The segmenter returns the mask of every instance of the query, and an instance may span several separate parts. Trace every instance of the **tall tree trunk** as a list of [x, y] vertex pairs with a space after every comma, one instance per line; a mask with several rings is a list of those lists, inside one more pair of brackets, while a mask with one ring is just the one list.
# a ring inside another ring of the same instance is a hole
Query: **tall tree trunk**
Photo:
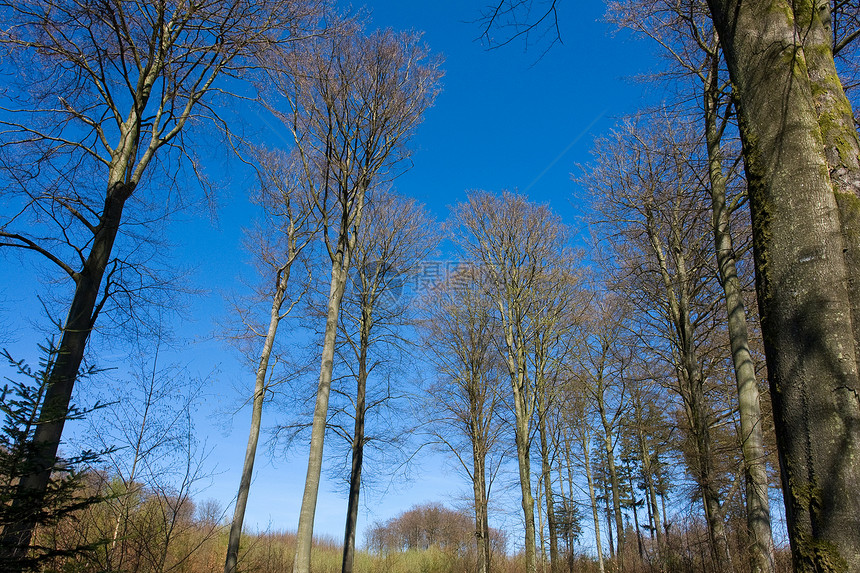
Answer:
[[507, 353], [506, 361], [512, 384], [515, 420], [515, 442], [521, 490], [521, 503], [524, 519], [524, 552], [526, 573], [537, 573], [536, 536], [534, 517], [534, 499], [531, 487], [530, 451], [531, 439], [529, 428], [529, 421], [532, 409], [529, 405], [532, 399], [529, 395], [528, 379], [525, 367], [526, 359], [522, 341], [515, 340], [514, 329], [510, 316], [518, 314], [510, 309], [505, 309], [503, 304], [499, 304], [499, 309], [502, 315]]
[[[661, 487], [659, 492], [662, 512], [663, 520], [662, 527], [665, 536], [668, 536], [669, 526], [668, 516], [666, 508], [667, 488], [665, 487]], [[658, 479], [662, 484], [662, 472], [659, 471], [659, 460], [655, 455], [655, 460], [658, 466]]]
[[704, 380], [694, 342], [694, 330], [691, 315], [691, 303], [687, 263], [680, 237], [677, 220], [669, 238], [668, 251], [672, 254], [674, 262], [672, 273], [659, 237], [651, 222], [647, 224], [649, 237], [667, 294], [668, 317], [675, 331], [678, 359], [678, 374], [679, 392], [682, 397], [695, 451], [692, 469], [701, 493], [708, 529], [711, 552], [718, 571], [731, 569], [731, 556], [725, 531], [724, 516], [714, 470], [711, 433], [710, 410], [704, 394]]
[[537, 552], [539, 561], [539, 566], [542, 572], [546, 573], [547, 569], [547, 561], [546, 530], [544, 524], [544, 518], [545, 514], [542, 509], [544, 498], [543, 482], [542, 475], [538, 475], [536, 487], [536, 499], [535, 499], [537, 510], [537, 525], [536, 530], [539, 543], [539, 551]]
[[730, 345], [737, 388], [742, 452], [747, 486], [745, 492], [747, 525], [751, 541], [749, 558], [752, 573], [774, 573], [775, 561], [768, 493], [769, 480], [767, 474], [760, 403], [754, 363], [750, 352], [746, 316], [731, 232], [730, 213], [727, 203], [726, 180], [724, 173], [718, 110], [718, 58], [712, 57], [712, 64], [704, 94], [705, 130], [712, 204], [712, 222], [719, 276], [725, 297]]
[[357, 523], [365, 438], [366, 396], [366, 383], [368, 374], [367, 363], [367, 355], [370, 342], [370, 310], [363, 307], [360, 328], [360, 332], [355, 421], [352, 449], [352, 457], [347, 515], [345, 529], [342, 568], [342, 573], [352, 573], [354, 564], [356, 527]]
[[[0, 560], [4, 561], [11, 572], [20, 571], [19, 564], [27, 554], [54, 466], [75, 383], [84, 355], [88, 339], [100, 309], [96, 305], [103, 278], [119, 228], [125, 202], [133, 191], [135, 185], [122, 183], [118, 175], [114, 184], [109, 185], [105, 204], [92, 243], [92, 247], [80, 272], [75, 276], [76, 286], [54, 365], [51, 371], [33, 440], [32, 456], [26, 462], [32, 470], [19, 481], [11, 508], [16, 520], [4, 529], [0, 543]], [[114, 168], [115, 172], [122, 173], [122, 169]]]
[[601, 537], [599, 513], [590, 461], [590, 445], [587, 432], [582, 432], [581, 440], [583, 451], [583, 458], [587, 480], [595, 533], [595, 539], [598, 562], [599, 573], [604, 573], [605, 571]]
[[313, 527], [321, 475], [324, 441], [333, 368], [333, 362], [338, 323], [338, 315], [345, 288], [350, 261], [351, 249], [342, 241], [332, 261], [330, 293], [328, 298], [326, 323], [324, 335], [321, 362], [321, 369], [313, 418], [308, 467], [298, 525], [296, 554], [293, 566], [293, 573], [310, 573], [311, 552], [313, 539]]
[[638, 430], [638, 438], [643, 464], [643, 471], [650, 508], [651, 517], [657, 542], [658, 559], [661, 571], [665, 569], [665, 539], [661, 521], [661, 514], [657, 504], [656, 489], [654, 483], [654, 474], [651, 461], [651, 455], [640, 422]]
[[631, 494], [631, 505], [634, 521], [634, 528], [637, 538], [637, 547], [640, 560], [644, 560], [644, 552], [638, 517], [638, 512], [637, 507], [638, 503], [636, 499], [632, 468], [631, 467], [628, 476], [629, 486]]
[[270, 313], [270, 320], [256, 373], [252, 405], [251, 423], [234, 514], [229, 534], [224, 573], [235, 573], [245, 513], [252, 477], [261, 425], [266, 380], [270, 358], [281, 317], [281, 312], [290, 275], [290, 268], [289, 264], [277, 270], [279, 275]]
[[573, 498], [574, 477], [573, 473], [573, 469], [570, 465], [570, 445], [566, 437], [562, 437], [565, 457], [567, 462], [566, 470], [567, 476], [567, 482], [571, 488], [569, 494], [565, 495], [565, 461], [559, 457], [558, 464], [556, 468], [559, 486], [559, 494], [561, 497], [565, 518], [565, 529], [567, 533], [565, 537], [565, 543], [568, 549], [566, 556], [567, 558], [568, 572], [572, 571], [574, 564], [575, 557], [572, 549], [575, 543], [575, 539], [569, 526], [569, 517], [572, 513], [571, 502]]
[[525, 544], [524, 551], [526, 563], [526, 573], [536, 573], [537, 569], [536, 542], [536, 535], [534, 519], [534, 500], [531, 487], [530, 452], [530, 440], [527, 417], [522, 400], [515, 395], [515, 399], [515, 441], [521, 489], [521, 505], [524, 517], [525, 537]]
[[610, 493], [605, 486], [608, 485], [604, 483], [604, 487], [605, 515], [607, 523], [607, 527], [608, 541], [610, 553], [610, 559], [615, 560], [616, 553], [612, 529], [613, 531], [613, 515], [610, 498]]
[[556, 517], [554, 511], [554, 500], [551, 471], [550, 456], [550, 442], [548, 435], [547, 421], [548, 411], [546, 388], [542, 382], [541, 395], [538, 399], [538, 431], [540, 439], [542, 480], [544, 485], [547, 517], [547, 523], [549, 539], [550, 565], [551, 571], [557, 573], [559, 569], [558, 540]]
[[475, 519], [475, 533], [477, 548], [477, 560], [476, 573], [489, 573], [491, 568], [491, 544], [488, 521], [488, 504], [486, 488], [485, 448], [480, 445], [476, 435], [472, 440], [473, 450], [473, 484]]
[[607, 466], [610, 482], [612, 507], [616, 532], [616, 554], [618, 559], [619, 571], [624, 571], [624, 554], [625, 542], [623, 520], [621, 509], [621, 488], [614, 457], [613, 428], [607, 416], [601, 391], [598, 409], [602, 420], [604, 450], [607, 457]]
[[695, 449], [694, 472], [701, 492], [706, 521], [708, 526], [709, 539], [711, 552], [717, 571], [733, 571], [731, 554], [728, 544], [724, 521], [725, 513], [721, 503], [719, 491], [716, 484], [709, 411], [704, 393], [703, 382], [695, 353], [692, 348], [688, 348], [684, 371], [682, 375], [687, 409]]
[[798, 40], [792, 5], [785, 1], [708, 0], [739, 102], [740, 122], [751, 205], [759, 303], [781, 465], [789, 534], [796, 571], [860, 571], [860, 496], [855, 495], [860, 476], [860, 399], [851, 297], [848, 284], [850, 264], [846, 264], [841, 223], [804, 49]]
[[639, 447], [642, 464], [643, 479], [646, 489], [645, 494], [649, 510], [649, 526], [653, 527], [653, 535], [656, 536], [658, 560], [661, 571], [665, 569], [665, 539], [661, 524], [661, 514], [657, 504], [657, 496], [654, 481], [655, 474], [652, 462], [652, 454], [648, 446], [644, 427], [645, 419], [644, 405], [640, 394], [636, 393], [633, 397], [634, 416], [636, 424], [636, 439]]

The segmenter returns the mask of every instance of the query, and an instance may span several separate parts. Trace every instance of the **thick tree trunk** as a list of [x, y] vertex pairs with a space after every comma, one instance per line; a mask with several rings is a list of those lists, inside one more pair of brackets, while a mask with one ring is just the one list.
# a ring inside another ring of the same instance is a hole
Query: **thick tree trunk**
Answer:
[[362, 312], [360, 331], [355, 421], [352, 448], [350, 483], [344, 541], [342, 567], [342, 573], [352, 573], [354, 565], [356, 531], [361, 483], [365, 437], [366, 399], [366, 385], [368, 373], [367, 364], [367, 355], [370, 343], [370, 311], [365, 308]]
[[712, 208], [712, 222], [719, 276], [725, 297], [730, 345], [738, 394], [741, 442], [746, 480], [746, 495], [747, 525], [751, 541], [749, 560], [752, 573], [772, 573], [775, 567], [774, 546], [771, 528], [766, 461], [762, 428], [762, 416], [754, 363], [750, 352], [745, 310], [732, 239], [729, 209], [727, 205], [726, 188], [717, 111], [718, 77], [717, 61], [715, 57], [705, 90], [705, 126]]
[[349, 249], [342, 244], [332, 261], [331, 283], [327, 306], [327, 313], [321, 360], [321, 369], [313, 418], [308, 467], [297, 532], [297, 546], [295, 559], [293, 565], [293, 573], [310, 573], [310, 566], [313, 537], [313, 527], [321, 475], [324, 441], [333, 368], [333, 362], [338, 323], [338, 315], [345, 288], [350, 256]]
[[288, 265], [278, 271], [279, 275], [270, 313], [270, 320], [256, 373], [252, 405], [251, 423], [235, 509], [228, 540], [228, 546], [224, 573], [235, 573], [237, 564], [243, 524], [252, 477], [261, 425], [263, 404], [265, 395], [265, 385], [270, 358], [281, 317], [281, 312], [290, 275], [290, 267]]
[[26, 555], [56, 460], [57, 454], [75, 383], [85, 351], [88, 339], [98, 314], [96, 303], [118, 231], [125, 202], [133, 191], [135, 185], [118, 182], [109, 186], [103, 212], [92, 243], [92, 247], [80, 273], [75, 277], [76, 287], [58, 349], [56, 361], [49, 375], [49, 380], [33, 441], [33, 457], [26, 461], [32, 472], [20, 480], [12, 506], [12, 512], [19, 514], [14, 525], [5, 529], [0, 540], [0, 559], [6, 563], [11, 572]]
[[791, 3], [779, 1], [708, 0], [738, 99], [752, 217], [759, 303], [777, 434], [790, 541], [796, 571], [860, 571], [860, 497], [855, 494], [860, 478], [860, 406], [851, 296], [840, 219], [804, 50], [800, 44]]
[[844, 256], [848, 274], [848, 290], [852, 313], [852, 322], [856, 348], [860, 349], [860, 139], [855, 125], [852, 107], [845, 93], [837, 73], [833, 53], [830, 2], [826, 0], [802, 0], [793, 3], [795, 18], [807, 65], [811, 91], [818, 115], [818, 121], [823, 140], [825, 154], [840, 216], [840, 221], [844, 244]]

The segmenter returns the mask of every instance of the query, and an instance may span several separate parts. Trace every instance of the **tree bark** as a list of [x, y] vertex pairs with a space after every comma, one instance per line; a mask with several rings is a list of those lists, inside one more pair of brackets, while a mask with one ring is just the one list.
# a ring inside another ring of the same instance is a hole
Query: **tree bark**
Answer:
[[530, 439], [527, 419], [521, 397], [516, 396], [521, 392], [515, 389], [515, 441], [521, 490], [521, 506], [523, 511], [525, 532], [524, 546], [526, 573], [536, 573], [537, 569], [536, 542], [536, 534], [534, 520], [534, 500], [531, 488], [530, 450]]
[[477, 548], [477, 564], [476, 569], [477, 573], [489, 573], [491, 569], [491, 542], [488, 521], [488, 503], [486, 491], [486, 481], [485, 454], [481, 453], [477, 441], [473, 441], [473, 490], [475, 506], [475, 532]]
[[739, 102], [740, 123], [752, 214], [758, 295], [771, 389], [790, 541], [795, 571], [860, 571], [860, 498], [854, 494], [860, 479], [860, 405], [852, 305], [840, 218], [804, 49], [799, 41], [792, 6], [787, 2], [708, 0]]
[[728, 332], [738, 394], [741, 442], [746, 482], [745, 492], [747, 525], [751, 543], [749, 559], [752, 573], [773, 573], [775, 562], [768, 493], [769, 481], [767, 473], [760, 402], [754, 363], [750, 352], [746, 316], [732, 236], [721, 145], [721, 133], [718, 110], [718, 58], [711, 57], [712, 63], [704, 90], [705, 130], [712, 210], [712, 223], [719, 276], [725, 299]]
[[807, 65], [811, 91], [824, 144], [824, 151], [839, 212], [841, 229], [844, 243], [844, 256], [848, 274], [848, 291], [851, 306], [855, 348], [860, 349], [860, 139], [856, 128], [851, 104], [846, 96], [835, 66], [832, 38], [830, 2], [826, 0], [801, 0], [793, 3], [795, 18]]
[[332, 261], [331, 279], [321, 361], [321, 369], [313, 417], [308, 466], [297, 532], [297, 547], [293, 567], [293, 573], [310, 573], [310, 566], [313, 537], [313, 527], [321, 475], [324, 442], [333, 369], [333, 363], [338, 323], [338, 315], [345, 288], [351, 253], [351, 244], [347, 244], [348, 240], [341, 239], [338, 243], [338, 248]]

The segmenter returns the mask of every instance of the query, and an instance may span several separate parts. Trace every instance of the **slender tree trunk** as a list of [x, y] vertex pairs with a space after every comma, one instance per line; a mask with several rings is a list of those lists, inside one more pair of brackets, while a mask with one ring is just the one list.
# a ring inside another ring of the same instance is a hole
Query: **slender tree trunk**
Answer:
[[[590, 435], [586, 429], [580, 435], [581, 443], [583, 450], [583, 461], [587, 480], [595, 534], [596, 549], [598, 557], [598, 561], [599, 573], [605, 573], [605, 567], [601, 536], [600, 515], [599, 501], [596, 494], [596, 490], [593, 473], [590, 461]], [[610, 558], [614, 557], [613, 543], [610, 524], [609, 528], [609, 542]], [[607, 523], [609, 523], [608, 508], [607, 506]]]
[[559, 567], [557, 527], [554, 510], [554, 497], [553, 492], [550, 459], [550, 441], [548, 437], [547, 419], [548, 411], [547, 403], [548, 397], [543, 395], [547, 388], [543, 388], [538, 403], [538, 427], [540, 438], [542, 479], [544, 484], [547, 518], [547, 523], [549, 539], [550, 565], [552, 573], [557, 573]]
[[476, 569], [477, 573], [489, 573], [491, 568], [491, 547], [488, 520], [488, 506], [486, 490], [485, 448], [480, 445], [478, 439], [473, 438], [473, 484], [475, 519], [475, 531], [477, 555], [477, 564]]
[[[616, 554], [618, 558], [619, 570], [624, 571], [624, 551], [625, 543], [623, 522], [623, 518], [621, 510], [621, 488], [614, 457], [613, 436], [612, 426], [608, 419], [603, 402], [602, 392], [601, 391], [599, 409], [604, 432], [603, 439], [605, 453], [607, 457], [607, 466], [610, 482], [612, 502], [616, 533]], [[600, 385], [604, 384], [601, 380]]]
[[277, 269], [279, 275], [270, 313], [270, 320], [256, 373], [252, 405], [251, 423], [235, 509], [228, 540], [228, 546], [224, 573], [235, 573], [237, 565], [239, 548], [247, 503], [252, 477], [261, 425], [266, 380], [270, 358], [281, 317], [281, 312], [290, 275], [290, 265]]
[[668, 515], [666, 509], [666, 501], [667, 495], [666, 488], [662, 488], [660, 492], [659, 491], [662, 512], [663, 520], [662, 526], [665, 536], [668, 536], [669, 526]]
[[684, 375], [688, 380], [683, 382], [687, 387], [688, 415], [690, 419], [694, 443], [696, 447], [694, 472], [701, 492], [709, 536], [711, 552], [717, 571], [732, 571], [732, 560], [725, 530], [724, 515], [719, 491], [716, 485], [709, 416], [698, 366], [694, 353], [690, 350]]
[[474, 503], [476, 551], [477, 556], [476, 573], [489, 573], [491, 569], [491, 542], [488, 518], [488, 496], [486, 476], [486, 457], [489, 449], [488, 428], [491, 422], [485, 414], [486, 398], [483, 348], [478, 349], [471, 345], [466, 391], [468, 396], [470, 438], [473, 464], [472, 476]]
[[332, 269], [330, 291], [327, 306], [327, 313], [321, 360], [321, 370], [313, 418], [308, 467], [298, 526], [296, 555], [293, 566], [293, 573], [310, 573], [311, 552], [313, 539], [313, 527], [321, 475], [324, 441], [333, 368], [333, 363], [340, 305], [343, 297], [350, 260], [350, 250], [344, 241], [339, 242], [339, 248], [332, 261]]
[[366, 383], [368, 374], [367, 365], [367, 355], [370, 342], [370, 310], [363, 307], [360, 332], [355, 422], [352, 449], [352, 461], [350, 477], [350, 485], [344, 541], [342, 569], [342, 573], [353, 573], [355, 548], [355, 540], [358, 512], [365, 437], [366, 396]]
[[846, 260], [841, 221], [805, 52], [800, 44], [792, 4], [784, 1], [708, 0], [737, 95], [752, 216], [758, 294], [779, 451], [788, 526], [795, 571], [860, 571], [860, 497], [855, 494], [860, 478], [860, 408], [857, 357], [849, 280], [857, 280]]
[[534, 501], [531, 486], [530, 451], [531, 440], [529, 429], [530, 412], [528, 390], [528, 380], [525, 368], [525, 357], [521, 341], [515, 341], [510, 309], [506, 312], [503, 304], [498, 305], [503, 317], [505, 337], [507, 349], [507, 364], [512, 384], [515, 420], [515, 441], [521, 490], [521, 502], [524, 518], [524, 550], [526, 573], [537, 573], [536, 536], [534, 517]]
[[634, 527], [637, 538], [637, 547], [640, 560], [644, 560], [644, 552], [638, 517], [637, 502], [635, 494], [635, 486], [633, 478], [632, 468], [628, 476], [628, 477], [631, 494], [631, 499], [634, 522]]
[[688, 270], [678, 227], [680, 223], [676, 220], [670, 236], [668, 248], [674, 259], [674, 273], [670, 272], [669, 265], [658, 235], [649, 220], [648, 232], [653, 252], [657, 260], [667, 296], [669, 319], [675, 330], [678, 359], [678, 374], [679, 392], [683, 400], [692, 438], [696, 449], [692, 469], [701, 492], [708, 529], [711, 552], [718, 570], [731, 569], [731, 556], [725, 532], [724, 516], [716, 483], [711, 442], [710, 409], [704, 394], [704, 381], [694, 343], [694, 331], [691, 317]]
[[772, 535], [768, 491], [769, 482], [767, 474], [759, 393], [754, 365], [749, 346], [746, 316], [740, 281], [738, 276], [730, 223], [730, 214], [727, 202], [717, 105], [718, 89], [718, 60], [714, 58], [705, 89], [705, 126], [712, 208], [712, 222], [719, 275], [724, 294], [728, 321], [728, 331], [737, 388], [742, 451], [747, 485], [746, 490], [747, 527], [752, 541], [749, 558], [752, 573], [773, 573], [775, 566], [774, 545]]
[[536, 535], [534, 519], [534, 500], [531, 488], [530, 451], [530, 440], [527, 417], [524, 411], [526, 406], [522, 402], [521, 397], [517, 397], [518, 391], [515, 391], [515, 441], [518, 461], [519, 477], [521, 488], [521, 505], [523, 510], [525, 531], [525, 545], [526, 573], [536, 573], [537, 569], [536, 548]]
[[[567, 533], [565, 541], [568, 550], [566, 555], [568, 570], [571, 573], [574, 565], [574, 557], [573, 547], [576, 541], [569, 523], [569, 518], [572, 514], [572, 510], [571, 503], [573, 499], [574, 478], [570, 452], [571, 445], [564, 434], [562, 436], [564, 447], [564, 460], [560, 459], [556, 468], [559, 482], [559, 493], [561, 497], [565, 516], [566, 516], [565, 529]], [[565, 469], [567, 474], [567, 482], [569, 485], [569, 494], [565, 495]], [[565, 460], [567, 464], [565, 468]]]
[[537, 525], [536, 530], [539, 543], [539, 566], [543, 573], [547, 572], [547, 554], [546, 539], [544, 523], [544, 517], [545, 513], [542, 510], [544, 498], [543, 483], [542, 476], [538, 476], [536, 487], [536, 505], [538, 509], [537, 516]]
[[92, 247], [81, 271], [75, 276], [76, 286], [54, 365], [49, 375], [49, 379], [33, 440], [33, 454], [26, 464], [33, 469], [19, 482], [12, 505], [12, 513], [17, 514], [15, 523], [6, 527], [0, 540], [0, 561], [4, 561], [10, 572], [20, 571], [19, 562], [26, 556], [55, 463], [64, 425], [68, 412], [74, 385], [83, 359], [88, 339], [100, 309], [96, 305], [103, 278], [118, 231], [125, 202], [132, 193], [134, 185], [117, 182], [109, 186], [103, 212], [92, 242]]
[[657, 504], [656, 493], [656, 489], [654, 483], [654, 475], [651, 462], [651, 454], [648, 448], [641, 425], [639, 423], [638, 434], [638, 438], [643, 464], [643, 471], [650, 507], [650, 511], [653, 521], [654, 532], [657, 540], [658, 559], [661, 571], [665, 569], [665, 539], [661, 521], [661, 514]]
[[605, 515], [607, 522], [607, 526], [608, 540], [611, 560], [615, 560], [616, 554], [615, 545], [613, 537], [613, 513], [610, 498], [611, 493], [604, 488], [605, 496], [604, 495], [605, 507]]

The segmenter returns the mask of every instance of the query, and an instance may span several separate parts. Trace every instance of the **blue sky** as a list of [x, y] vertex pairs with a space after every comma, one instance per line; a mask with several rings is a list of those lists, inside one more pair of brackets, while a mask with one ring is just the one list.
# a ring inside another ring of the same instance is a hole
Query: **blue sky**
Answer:
[[[482, 4], [444, 0], [433, 2], [371, 2], [372, 26], [421, 30], [430, 49], [445, 55], [443, 89], [412, 143], [414, 167], [394, 182], [400, 192], [419, 199], [441, 220], [447, 216], [448, 206], [465, 197], [465, 191], [517, 189], [537, 201], [550, 203], [571, 225], [577, 225], [578, 210], [570, 177], [577, 163], [587, 163], [593, 137], [610, 128], [621, 115], [634, 112], [649, 95], [647, 86], [633, 81], [634, 76], [649, 71], [651, 45], [622, 33], [613, 36], [612, 26], [602, 21], [603, 3], [561, 3], [562, 42], [540, 58], [539, 46], [526, 52], [521, 41], [489, 52], [477, 41], [479, 26], [474, 23]], [[248, 520], [260, 526], [295, 528], [304, 476], [304, 452], [298, 452], [288, 461], [263, 462], [249, 501]], [[367, 523], [391, 517], [417, 503], [459, 497], [467, 486], [436, 457], [428, 457], [413, 475], [413, 482], [397, 485], [385, 494], [372, 493], [361, 507], [359, 541]], [[234, 444], [232, 461], [219, 454], [219, 465], [226, 470], [205, 495], [228, 499], [237, 483], [248, 412], [244, 411], [234, 420], [229, 442]], [[345, 511], [345, 496], [331, 483], [321, 489], [315, 532], [341, 538]], [[228, 249], [241, 224], [242, 199], [237, 196], [221, 217], [221, 228], [213, 237]], [[223, 261], [224, 251], [217, 249], [217, 258]], [[251, 384], [249, 373], [241, 374]]]
[[[599, 2], [560, 2], [559, 10], [562, 41], [541, 57], [542, 43], [525, 52], [522, 41], [489, 52], [478, 42], [481, 2], [439, 0], [432, 2], [371, 1], [371, 26], [421, 30], [430, 49], [445, 56], [443, 89], [412, 143], [414, 167], [394, 182], [400, 192], [423, 201], [440, 221], [447, 216], [447, 207], [462, 198], [468, 190], [520, 190], [534, 200], [551, 204], [575, 228], [579, 210], [570, 177], [577, 163], [586, 163], [593, 137], [609, 129], [617, 119], [655, 98], [654, 88], [633, 81], [633, 76], [649, 71], [654, 64], [649, 43], [632, 39], [626, 33], [613, 34], [612, 26], [602, 21], [604, 6]], [[254, 211], [245, 198], [249, 181], [238, 168], [230, 180], [229, 193], [221, 198], [217, 224], [191, 213], [171, 229], [172, 261], [194, 267], [193, 285], [207, 292], [195, 298], [189, 317], [179, 329], [190, 342], [175, 356], [191, 362], [191, 369], [202, 373], [217, 372], [197, 425], [215, 451], [210, 461], [217, 462], [217, 474], [201, 498], [214, 498], [227, 506], [235, 492], [245, 444], [249, 412], [241, 409], [230, 424], [220, 424], [203, 414], [231, 409], [240, 397], [234, 389], [253, 384], [252, 372], [240, 363], [235, 353], [210, 337], [226, 314], [223, 294], [242, 290], [237, 277], [249, 273], [241, 246], [241, 231]], [[245, 523], [256, 528], [295, 529], [304, 477], [306, 452], [298, 451], [290, 460], [269, 460], [262, 447]], [[361, 508], [359, 538], [368, 522], [391, 517], [419, 502], [442, 501], [466, 491], [457, 474], [446, 475], [438, 458], [430, 457], [414, 473], [412, 482], [400, 484], [385, 495], [373, 493]], [[12, 339], [0, 342], [18, 356], [28, 356], [40, 335], [31, 333], [29, 318], [39, 315], [27, 266], [21, 275], [13, 272], [0, 273], [0, 307], [6, 307], [0, 324], [12, 324]], [[322, 487], [316, 522], [316, 533], [340, 538], [343, 528], [346, 500], [331, 483]], [[1, 259], [9, 271], [16, 258]]]

